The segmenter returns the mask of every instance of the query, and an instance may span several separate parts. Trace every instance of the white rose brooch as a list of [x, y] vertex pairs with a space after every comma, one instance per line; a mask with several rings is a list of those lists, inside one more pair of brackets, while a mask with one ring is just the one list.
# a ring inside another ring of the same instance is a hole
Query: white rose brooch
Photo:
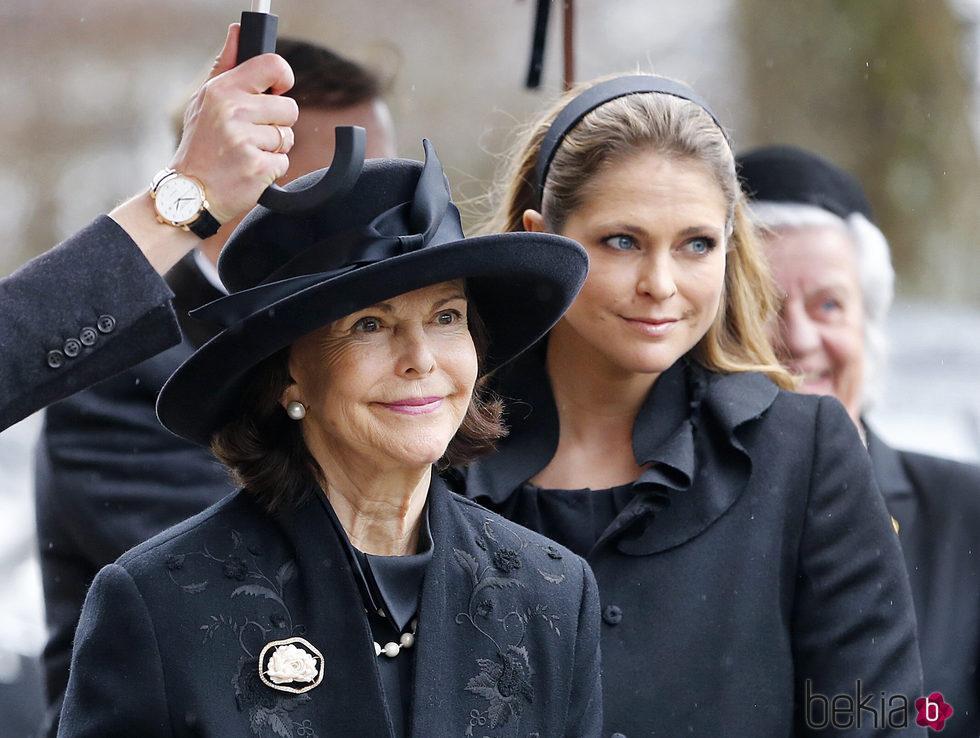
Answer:
[[261, 651], [258, 662], [259, 675], [262, 682], [273, 689], [297, 694], [307, 692], [320, 684], [324, 674], [324, 660], [322, 654], [311, 644], [303, 638], [295, 637], [290, 639], [270, 642]]

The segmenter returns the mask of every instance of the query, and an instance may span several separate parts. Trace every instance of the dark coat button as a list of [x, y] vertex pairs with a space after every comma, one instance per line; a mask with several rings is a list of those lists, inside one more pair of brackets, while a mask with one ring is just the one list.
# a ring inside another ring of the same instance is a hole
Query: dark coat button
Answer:
[[71, 358], [75, 357], [80, 353], [82, 346], [81, 342], [75, 338], [68, 338], [65, 342], [63, 349], [65, 355]]
[[97, 327], [100, 332], [104, 334], [107, 334], [113, 331], [116, 326], [116, 320], [113, 316], [106, 314], [99, 316], [97, 323]]
[[603, 621], [609, 625], [616, 625], [621, 622], [623, 615], [621, 608], [615, 605], [608, 605], [603, 610], [602, 615]]
[[64, 364], [65, 360], [63, 353], [59, 350], [52, 350], [47, 353], [46, 361], [49, 367], [53, 369], [58, 369]]
[[85, 327], [80, 331], [79, 339], [84, 346], [91, 346], [96, 342], [98, 335], [95, 329], [91, 327]]
[[618, 732], [614, 732], [616, 733], [611, 734], [610, 738], [628, 738], [623, 734]]

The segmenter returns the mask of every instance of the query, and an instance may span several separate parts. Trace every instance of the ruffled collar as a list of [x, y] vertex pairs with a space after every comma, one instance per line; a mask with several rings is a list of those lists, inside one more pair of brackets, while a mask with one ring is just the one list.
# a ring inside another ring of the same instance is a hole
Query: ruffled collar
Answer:
[[[644, 403], [634, 424], [633, 449], [638, 465], [650, 465], [633, 484], [635, 496], [597, 543], [613, 539], [620, 552], [630, 555], [648, 555], [679, 546], [704, 531], [736, 502], [751, 476], [752, 461], [736, 431], [763, 414], [774, 400], [779, 390], [769, 379], [758, 373], [720, 374], [708, 371], [684, 357], [662, 374]], [[545, 368], [543, 347], [539, 345], [512, 365], [500, 379], [497, 390], [507, 401], [509, 433], [496, 454], [472, 463], [465, 472], [467, 496], [499, 508], [520, 485], [544, 468], [557, 450], [559, 426], [557, 412]]]

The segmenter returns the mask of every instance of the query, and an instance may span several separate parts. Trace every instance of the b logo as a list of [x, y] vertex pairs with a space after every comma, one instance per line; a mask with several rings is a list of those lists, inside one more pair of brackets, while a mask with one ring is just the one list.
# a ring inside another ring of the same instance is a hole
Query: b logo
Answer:
[[916, 724], [922, 727], [928, 727], [936, 732], [944, 729], [946, 720], [954, 713], [951, 705], [946, 703], [941, 693], [935, 692], [926, 697], [921, 697], [915, 700], [915, 706], [918, 711]]

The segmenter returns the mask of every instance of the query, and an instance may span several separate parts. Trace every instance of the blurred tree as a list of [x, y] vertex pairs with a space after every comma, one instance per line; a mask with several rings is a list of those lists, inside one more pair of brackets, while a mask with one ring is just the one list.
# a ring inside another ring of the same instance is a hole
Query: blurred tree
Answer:
[[973, 82], [966, 58], [967, 28], [945, 0], [789, 0], [737, 0], [737, 33], [743, 51], [746, 100], [740, 144], [789, 143], [813, 149], [854, 173], [868, 190], [877, 221], [890, 241], [899, 278], [899, 289], [904, 295], [926, 296], [944, 301], [980, 304], [980, 252], [974, 243], [980, 230], [980, 162], [969, 116]]

